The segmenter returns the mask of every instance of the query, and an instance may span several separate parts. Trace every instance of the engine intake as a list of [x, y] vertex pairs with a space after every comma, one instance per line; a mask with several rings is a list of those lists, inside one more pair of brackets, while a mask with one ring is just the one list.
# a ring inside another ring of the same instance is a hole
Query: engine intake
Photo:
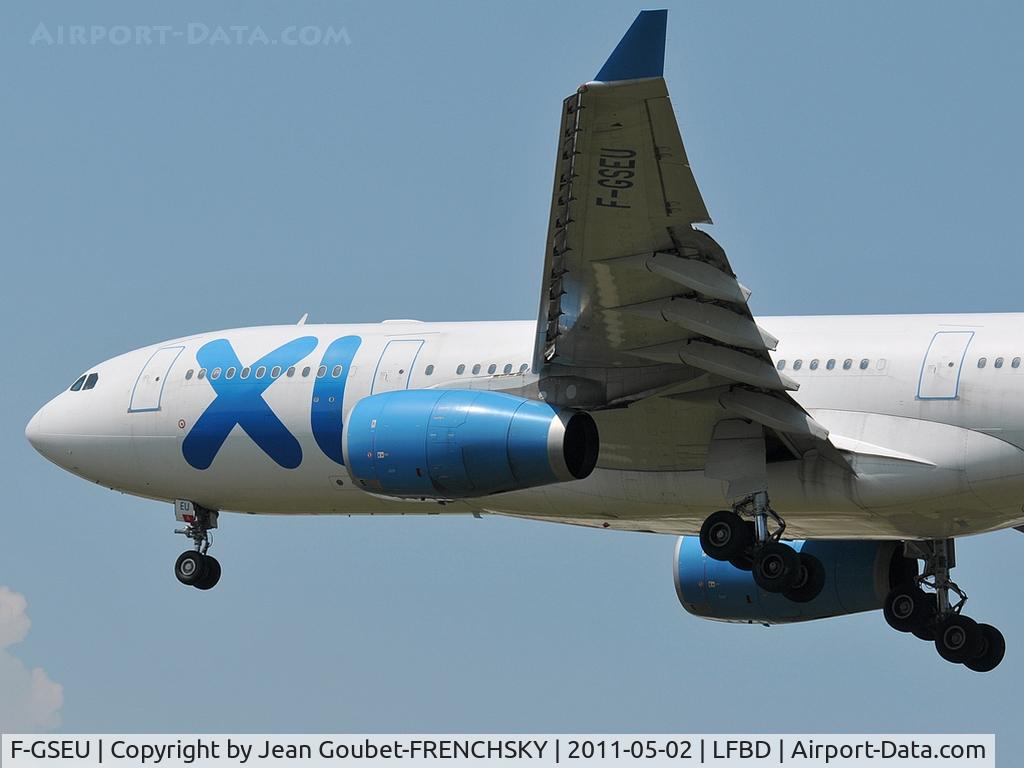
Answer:
[[585, 478], [594, 470], [600, 445], [596, 424], [589, 414], [556, 409], [545, 403], [497, 392], [462, 390], [401, 390], [365, 397], [354, 406], [345, 424], [343, 440], [345, 462], [355, 482], [366, 491], [401, 498], [436, 499], [469, 498]]
[[820, 595], [806, 603], [793, 602], [782, 595], [764, 592], [755, 584], [751, 572], [739, 569], [728, 563], [708, 558], [703, 552], [698, 538], [683, 536], [677, 542], [674, 563], [674, 579], [678, 598], [687, 612], [705, 618], [730, 622], [771, 624], [788, 623], [850, 614], [882, 608], [884, 599], [891, 587], [909, 577], [908, 568], [916, 575], [916, 563], [902, 556], [901, 545], [890, 541], [836, 541], [822, 540], [789, 542], [798, 551], [804, 551], [819, 558], [826, 570], [825, 586]]

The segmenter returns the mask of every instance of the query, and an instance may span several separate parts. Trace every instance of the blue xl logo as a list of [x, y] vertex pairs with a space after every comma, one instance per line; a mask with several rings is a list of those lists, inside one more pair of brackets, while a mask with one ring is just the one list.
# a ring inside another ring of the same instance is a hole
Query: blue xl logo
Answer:
[[[302, 460], [302, 450], [298, 441], [285, 426], [263, 398], [263, 393], [276, 379], [268, 375], [264, 377], [207, 378], [217, 396], [192, 427], [182, 443], [182, 455], [192, 467], [202, 470], [208, 469], [236, 423], [278, 465], [291, 469], [298, 467]], [[315, 337], [307, 336], [292, 340], [252, 363], [249, 368], [254, 372], [261, 368], [272, 370], [275, 366], [285, 370], [310, 354], [318, 344]], [[204, 345], [197, 352], [197, 364], [209, 371], [216, 369], [243, 368], [229, 341], [218, 339]]]

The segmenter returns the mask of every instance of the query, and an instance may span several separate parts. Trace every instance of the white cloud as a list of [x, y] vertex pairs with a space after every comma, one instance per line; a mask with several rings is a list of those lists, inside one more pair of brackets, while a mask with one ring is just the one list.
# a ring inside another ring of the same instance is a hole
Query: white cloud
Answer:
[[30, 669], [8, 651], [11, 646], [24, 640], [31, 626], [27, 613], [27, 602], [23, 596], [0, 585], [0, 732], [31, 732], [56, 728], [60, 723], [60, 711], [63, 705], [63, 688], [49, 678], [46, 672], [40, 668]]

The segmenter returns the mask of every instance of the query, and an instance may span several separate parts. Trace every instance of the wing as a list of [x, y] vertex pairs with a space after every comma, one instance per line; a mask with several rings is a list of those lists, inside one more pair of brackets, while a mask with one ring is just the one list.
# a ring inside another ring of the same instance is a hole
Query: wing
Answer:
[[[750, 292], [738, 282], [723, 249], [706, 233], [692, 225], [712, 223], [689, 164], [663, 76], [667, 11], [644, 11], [638, 17], [593, 81], [583, 85], [563, 103], [534, 362], [543, 394], [550, 402], [596, 410], [647, 403], [641, 410], [658, 412], [660, 406], [646, 401], [663, 398], [703, 412], [703, 419], [681, 420], [670, 427], [677, 435], [692, 427], [701, 433], [690, 438], [706, 468], [717, 423], [732, 417], [764, 426], [768, 437], [778, 437], [794, 458], [815, 450], [845, 465], [845, 461], [828, 439], [828, 433], [788, 395], [799, 386], [776, 369], [769, 355], [778, 341], [756, 325], [747, 302]], [[663, 403], [661, 411], [674, 412]]]

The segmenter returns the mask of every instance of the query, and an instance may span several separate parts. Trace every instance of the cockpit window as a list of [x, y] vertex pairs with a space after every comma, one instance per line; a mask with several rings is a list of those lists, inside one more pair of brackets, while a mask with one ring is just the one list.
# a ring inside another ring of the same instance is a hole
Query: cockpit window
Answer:
[[71, 385], [70, 390], [75, 392], [79, 391], [82, 387], [86, 380], [86, 375], [82, 375]]
[[83, 390], [90, 390], [95, 387], [98, 380], [98, 373], [90, 373], [87, 377], [83, 386], [82, 387]]

